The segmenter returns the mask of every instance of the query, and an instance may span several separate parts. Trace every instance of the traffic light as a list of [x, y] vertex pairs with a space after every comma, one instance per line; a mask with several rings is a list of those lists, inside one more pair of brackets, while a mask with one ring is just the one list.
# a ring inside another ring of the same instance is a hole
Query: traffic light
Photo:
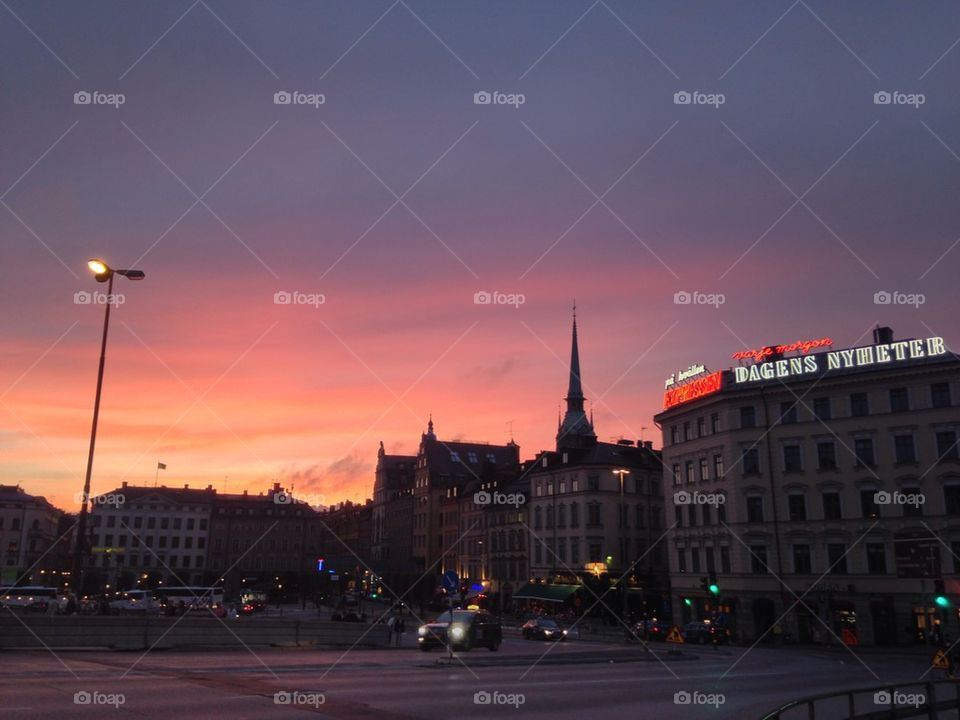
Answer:
[[709, 593], [715, 596], [720, 595], [720, 590], [715, 573], [710, 573], [708, 580], [707, 589]]
[[688, 597], [684, 597], [683, 596], [682, 601], [685, 606], [689, 607], [693, 605], [692, 599]]
[[945, 592], [944, 580], [938, 579], [934, 581], [934, 602], [937, 607], [942, 608], [946, 608], [950, 607], [951, 603]]

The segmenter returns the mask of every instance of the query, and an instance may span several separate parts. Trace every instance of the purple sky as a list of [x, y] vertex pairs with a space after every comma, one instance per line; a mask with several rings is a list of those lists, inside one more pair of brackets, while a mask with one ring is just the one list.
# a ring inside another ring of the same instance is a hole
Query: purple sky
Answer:
[[[506, 442], [509, 422], [526, 458], [551, 444], [565, 380], [571, 303], [578, 302], [584, 379], [601, 439], [652, 437], [665, 376], [694, 362], [725, 368], [736, 349], [828, 335], [840, 346], [855, 344], [879, 321], [903, 336], [942, 335], [956, 348], [955, 289], [960, 234], [959, 7], [954, 3], [871, 3], [396, 2], [8, 2], [0, 11], [0, 198], [2, 338], [0, 346], [0, 477], [72, 507], [85, 464], [103, 306], [74, 303], [74, 292], [100, 290], [84, 268], [89, 256], [146, 271], [143, 284], [117, 283], [124, 296], [111, 330], [94, 491], [129, 482], [152, 482], [157, 460], [168, 463], [164, 481], [260, 488], [275, 477], [331, 501], [368, 495], [378, 440], [391, 450], [412, 452], [431, 411], [441, 436]], [[273, 104], [277, 90], [324, 94], [320, 107]], [[278, 290], [324, 294], [320, 307], [273, 304]], [[474, 305], [474, 292], [522, 293], [521, 307]], [[73, 104], [77, 91], [124, 94], [123, 106]], [[674, 304], [677, 291], [724, 295], [721, 307]], [[524, 94], [521, 106], [473, 104], [478, 91]], [[877, 291], [923, 294], [921, 306], [874, 304]], [[674, 103], [682, 91], [724, 95], [720, 106]], [[922, 104], [875, 104], [876, 92], [922, 94]]]

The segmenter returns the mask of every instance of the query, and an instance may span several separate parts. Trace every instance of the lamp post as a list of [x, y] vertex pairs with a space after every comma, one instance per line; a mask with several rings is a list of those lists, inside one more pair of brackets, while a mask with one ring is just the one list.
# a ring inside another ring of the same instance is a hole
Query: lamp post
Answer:
[[621, 567], [626, 568], [620, 578], [619, 583], [621, 593], [622, 613], [623, 620], [626, 622], [627, 618], [628, 603], [626, 583], [627, 581], [626, 575], [630, 566], [626, 565], [626, 552], [628, 545], [625, 540], [627, 525], [627, 514], [624, 502], [624, 476], [630, 474], [630, 471], [626, 469], [615, 469], [611, 472], [619, 476], [619, 492], [620, 496], [618, 510], [619, 519], [618, 526], [621, 531], [620, 546], [621, 544]]
[[90, 259], [87, 267], [92, 271], [97, 282], [107, 282], [107, 294], [105, 306], [105, 314], [101, 345], [91, 433], [82, 499], [82, 503], [78, 519], [73, 573], [71, 579], [72, 591], [79, 594], [82, 590], [82, 578], [85, 538], [92, 470], [105, 362], [105, 354], [111, 306], [113, 302], [112, 292], [114, 276], [121, 275], [131, 280], [142, 280], [145, 276], [144, 271], [128, 269], [113, 269], [100, 259]]

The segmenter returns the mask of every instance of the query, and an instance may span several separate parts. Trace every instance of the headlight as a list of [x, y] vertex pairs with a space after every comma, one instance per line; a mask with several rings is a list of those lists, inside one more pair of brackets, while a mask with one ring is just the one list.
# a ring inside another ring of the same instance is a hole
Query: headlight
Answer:
[[427, 635], [428, 634], [428, 630], [426, 626], [420, 626], [418, 629], [418, 635], [422, 637]]
[[459, 626], [455, 626], [451, 628], [450, 633], [451, 637], [455, 639], [461, 639], [464, 635], [464, 628]]
[[550, 630], [544, 630], [544, 632], [546, 636], [552, 636], [554, 631]]

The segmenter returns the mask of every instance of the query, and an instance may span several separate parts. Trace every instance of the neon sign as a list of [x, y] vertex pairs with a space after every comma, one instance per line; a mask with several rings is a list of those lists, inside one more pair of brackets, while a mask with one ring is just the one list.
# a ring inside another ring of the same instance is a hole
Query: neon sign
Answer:
[[674, 386], [675, 384], [683, 382], [706, 372], [706, 367], [703, 365], [693, 364], [686, 369], [678, 372], [672, 375], [666, 380], [664, 385], [665, 389]]
[[762, 362], [746, 367], [733, 368], [735, 384], [787, 378], [836, 370], [847, 370], [877, 365], [881, 366], [887, 364], [927, 357], [935, 357], [948, 353], [942, 337], [932, 337], [924, 339], [916, 339], [834, 351], [819, 354]]
[[722, 385], [722, 371], [716, 371], [685, 384], [668, 390], [664, 394], [664, 409], [668, 409], [687, 402], [718, 392]]
[[733, 352], [732, 358], [736, 360], [751, 359], [757, 362], [761, 362], [776, 354], [781, 355], [790, 352], [798, 351], [804, 354], [808, 354], [811, 350], [823, 347], [832, 346], [834, 342], [829, 338], [825, 337], [819, 339], [803, 341], [797, 341], [792, 343], [772, 346], [767, 346], [756, 349]]

